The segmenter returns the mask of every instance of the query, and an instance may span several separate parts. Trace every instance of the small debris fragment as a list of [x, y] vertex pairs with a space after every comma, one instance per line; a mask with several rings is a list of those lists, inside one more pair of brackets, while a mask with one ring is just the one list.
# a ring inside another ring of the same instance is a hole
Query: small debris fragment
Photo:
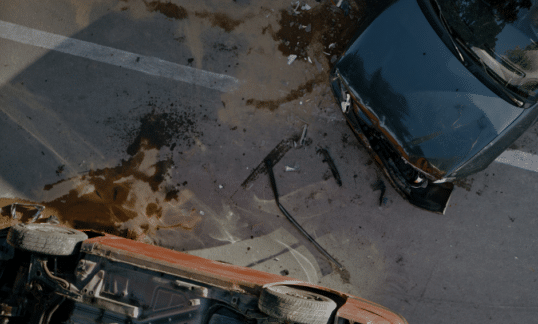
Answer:
[[287, 269], [283, 269], [285, 270], [280, 271], [280, 274], [284, 276], [285, 276], [289, 275], [289, 271]]
[[338, 7], [340, 7], [343, 1], [344, 0], [339, 0], [337, 4], [335, 5]]
[[311, 9], [311, 8], [308, 4], [304, 4], [301, 8], [301, 9], [306, 11]]
[[310, 58], [309, 56], [308, 59], [309, 63], [313, 63], [311, 59]]
[[279, 258], [275, 257], [274, 259], [275, 261], [279, 261]]
[[342, 182], [338, 171], [335, 164], [328, 151], [324, 148], [318, 148], [317, 151], [318, 154], [322, 154], [324, 158], [323, 161], [328, 163], [331, 171], [336, 181], [339, 186], [342, 186]]
[[307, 132], [308, 124], [305, 124], [303, 127], [303, 129], [301, 137], [299, 141], [299, 145], [302, 146], [304, 146]]
[[332, 43], [327, 47], [330, 49], [335, 48], [336, 47], [336, 43]]
[[198, 212], [201, 214], [199, 215], [203, 215], [202, 216], [206, 214], [202, 211]]
[[294, 172], [299, 171], [300, 168], [298, 164], [296, 164], [292, 167], [287, 165], [285, 167], [285, 171], [288, 172]]
[[287, 64], [290, 65], [292, 64], [297, 57], [298, 56], [293, 54], [288, 56], [288, 60]]
[[219, 189], [223, 189], [225, 187], [223, 185], [219, 185]]
[[343, 113], [346, 113], [348, 108], [350, 105], [350, 98], [351, 100], [350, 94], [347, 94], [346, 99], [346, 101], [345, 102], [341, 102], [341, 108]]
[[308, 26], [306, 26], [305, 31], [309, 33], [310, 31], [311, 33], [311, 28], [312, 30], [311, 25], [312, 24], [308, 24]]

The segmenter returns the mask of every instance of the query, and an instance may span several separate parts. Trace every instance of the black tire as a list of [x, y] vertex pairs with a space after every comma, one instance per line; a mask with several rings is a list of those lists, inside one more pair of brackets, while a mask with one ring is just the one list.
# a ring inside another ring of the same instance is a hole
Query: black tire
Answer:
[[336, 302], [325, 296], [309, 291], [282, 285], [266, 287], [262, 292], [258, 304], [259, 307], [262, 312], [279, 320], [307, 324], [327, 324], [333, 312], [337, 306]]
[[20, 249], [27, 251], [56, 256], [66, 256], [74, 254], [76, 249], [82, 241], [86, 240], [89, 237], [84, 233], [76, 230], [58, 226], [51, 224], [16, 224], [10, 228], [7, 238], [7, 242], [14, 247]]

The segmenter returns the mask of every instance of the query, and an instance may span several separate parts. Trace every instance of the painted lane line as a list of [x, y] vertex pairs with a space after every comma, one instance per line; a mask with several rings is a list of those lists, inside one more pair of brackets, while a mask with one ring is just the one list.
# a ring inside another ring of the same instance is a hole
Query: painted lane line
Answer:
[[528, 153], [516, 150], [507, 150], [502, 153], [495, 161], [496, 162], [505, 164], [513, 166], [530, 171], [538, 172], [538, 156], [533, 154]]
[[25, 44], [44, 48], [68, 54], [141, 72], [155, 76], [163, 77], [225, 92], [231, 92], [238, 88], [240, 80], [230, 76], [181, 65], [166, 61], [153, 57], [141, 55], [97, 44], [75, 39], [30, 28], [0, 20], [0, 38], [6, 39]]

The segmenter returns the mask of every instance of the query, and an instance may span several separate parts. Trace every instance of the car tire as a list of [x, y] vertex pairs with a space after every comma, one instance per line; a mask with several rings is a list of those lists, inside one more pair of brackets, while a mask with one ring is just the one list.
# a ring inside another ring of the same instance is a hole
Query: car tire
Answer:
[[337, 306], [336, 302], [320, 294], [292, 287], [281, 285], [276, 286], [266, 287], [262, 292], [258, 304], [259, 308], [262, 312], [275, 318], [281, 321], [309, 324], [327, 324], [333, 312]]
[[12, 246], [21, 250], [55, 256], [68, 256], [74, 254], [80, 243], [88, 238], [86, 234], [80, 231], [50, 224], [16, 224], [10, 228], [7, 238], [7, 242]]

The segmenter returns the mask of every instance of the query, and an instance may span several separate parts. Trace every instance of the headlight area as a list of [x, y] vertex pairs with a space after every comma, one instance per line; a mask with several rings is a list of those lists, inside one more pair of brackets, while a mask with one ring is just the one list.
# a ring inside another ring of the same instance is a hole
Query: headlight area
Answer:
[[408, 161], [397, 151], [380, 130], [376, 129], [375, 125], [360, 107], [360, 103], [356, 101], [338, 75], [336, 70], [331, 81], [332, 89], [336, 99], [347, 121], [357, 138], [369, 151], [372, 156], [381, 167], [395, 189], [406, 199], [415, 206], [438, 213], [444, 213], [453, 188], [453, 183], [437, 183], [444, 180], [433, 176], [416, 167]]

